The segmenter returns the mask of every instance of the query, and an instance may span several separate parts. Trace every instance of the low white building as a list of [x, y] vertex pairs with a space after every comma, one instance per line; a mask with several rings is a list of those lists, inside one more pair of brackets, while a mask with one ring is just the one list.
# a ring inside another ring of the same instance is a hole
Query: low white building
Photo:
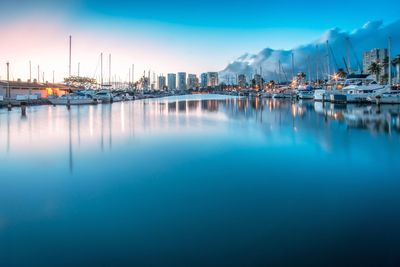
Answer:
[[50, 95], [62, 95], [69, 91], [69, 89], [66, 85], [62, 84], [38, 83], [36, 81], [32, 82], [28, 81], [29, 82], [23, 82], [20, 80], [16, 81], [0, 81], [0, 95], [4, 99], [9, 97], [12, 99], [16, 99], [23, 100], [23, 96], [28, 96], [30, 95], [35, 96], [38, 98], [46, 98]]

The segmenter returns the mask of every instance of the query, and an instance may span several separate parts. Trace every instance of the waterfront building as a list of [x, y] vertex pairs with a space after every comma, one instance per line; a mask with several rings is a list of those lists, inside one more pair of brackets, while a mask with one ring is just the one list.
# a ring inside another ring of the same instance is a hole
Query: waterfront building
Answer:
[[169, 74], [168, 75], [168, 90], [176, 90], [176, 78], [177, 80], [176, 74], [171, 73]]
[[178, 75], [178, 90], [185, 90], [187, 89], [186, 80], [186, 76], [187, 76], [186, 72], [179, 72]]
[[384, 62], [389, 59], [388, 58], [388, 51], [386, 48], [380, 49], [375, 48], [370, 51], [368, 51], [364, 52], [363, 57], [363, 69], [364, 73], [369, 73], [368, 69], [371, 64], [375, 62], [381, 64], [382, 68], [382, 70], [380, 74], [380, 79], [384, 77], [386, 75], [388, 75], [388, 64], [384, 64], [388, 62]]
[[188, 75], [187, 84], [187, 88], [190, 89], [196, 89], [198, 86], [199, 81], [198, 80], [197, 76], [194, 74], [190, 74]]
[[201, 77], [200, 80], [201, 80], [200, 83], [200, 87], [204, 89], [205, 88], [207, 88], [208, 84], [208, 77], [207, 73], [202, 73], [200, 77]]
[[71, 90], [77, 90], [73, 87], [69, 87], [64, 84], [55, 84], [46, 82], [44, 83], [38, 83], [36, 79], [32, 82], [30, 81], [24, 82], [19, 79], [16, 81], [0, 81], [0, 96], [6, 97], [8, 95], [7, 92], [9, 90], [11, 99], [16, 99], [18, 95], [19, 97], [31, 95], [40, 98], [46, 98], [50, 95], [57, 95], [59, 96], [67, 93]]
[[158, 77], [158, 89], [161, 90], [165, 90], [166, 86], [166, 77], [162, 75]]
[[218, 76], [218, 72], [208, 72], [207, 75], [207, 81], [208, 81], [207, 85], [210, 87], [214, 87], [218, 86], [219, 82]]
[[238, 86], [241, 88], [245, 88], [246, 86], [246, 75], [244, 74], [240, 74], [238, 77]]

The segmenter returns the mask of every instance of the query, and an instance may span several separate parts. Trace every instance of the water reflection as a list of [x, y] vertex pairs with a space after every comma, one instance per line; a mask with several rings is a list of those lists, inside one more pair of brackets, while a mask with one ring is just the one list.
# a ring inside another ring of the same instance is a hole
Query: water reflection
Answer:
[[[231, 98], [210, 96], [159, 99], [70, 108], [46, 106], [28, 108], [26, 119], [22, 120], [18, 108], [12, 111], [0, 110], [0, 266], [61, 266], [110, 265], [116, 265], [115, 258], [124, 266], [218, 266], [249, 265], [249, 259], [254, 259], [254, 265], [271, 266], [295, 266], [302, 261], [314, 266], [343, 266], [346, 262], [371, 264], [367, 255], [374, 253], [376, 266], [384, 259], [395, 259], [389, 252], [398, 249], [400, 215], [399, 152], [399, 106], [364, 106], [262, 99]], [[307, 253], [298, 253], [302, 247]]]
[[[228, 98], [216, 100], [208, 99], [177, 99], [163, 99], [121, 103], [106, 105], [79, 107], [74, 107], [69, 111], [63, 107], [29, 107], [27, 117], [22, 120], [17, 109], [9, 113], [4, 109], [0, 111], [0, 143], [7, 153], [13, 150], [20, 152], [24, 149], [34, 149], [39, 146], [54, 145], [59, 145], [68, 139], [70, 169], [72, 170], [73, 164], [74, 144], [78, 147], [94, 144], [98, 139], [99, 149], [104, 152], [106, 148], [112, 150], [114, 138], [134, 138], [136, 133], [138, 136], [155, 133], [168, 133], [172, 134], [188, 130], [195, 130], [204, 126], [220, 122], [233, 121], [239, 121], [256, 127], [267, 135], [266, 129], [275, 129], [279, 132], [279, 127], [291, 127], [293, 132], [303, 130], [313, 135], [312, 128], [327, 131], [336, 131], [329, 125], [335, 122], [341, 122], [349, 128], [362, 129], [373, 135], [380, 134], [391, 135], [400, 133], [400, 105], [369, 106], [357, 105], [344, 105], [307, 101], [288, 101], [269, 99]], [[333, 141], [335, 134], [326, 134], [324, 143]]]

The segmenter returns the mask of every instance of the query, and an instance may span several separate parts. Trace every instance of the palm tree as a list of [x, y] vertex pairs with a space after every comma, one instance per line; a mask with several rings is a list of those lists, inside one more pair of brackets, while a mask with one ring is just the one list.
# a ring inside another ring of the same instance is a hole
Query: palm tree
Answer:
[[376, 62], [372, 62], [368, 68], [368, 72], [371, 74], [375, 74], [376, 78], [377, 83], [379, 80], [379, 76], [382, 70], [382, 68], [381, 64], [380, 64]]
[[347, 73], [344, 69], [340, 68], [339, 68], [337, 72], [337, 76], [340, 78], [344, 78], [347, 77]]
[[306, 78], [306, 74], [303, 72], [301, 72], [297, 74], [297, 78], [300, 80], [304, 80]]
[[271, 89], [275, 87], [275, 81], [274, 80], [270, 80], [268, 84], [268, 88]]

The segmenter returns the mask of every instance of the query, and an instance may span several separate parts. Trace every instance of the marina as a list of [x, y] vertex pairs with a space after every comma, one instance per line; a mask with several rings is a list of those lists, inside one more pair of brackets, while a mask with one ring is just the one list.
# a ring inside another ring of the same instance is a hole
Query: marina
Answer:
[[400, 267], [400, 19], [396, 0], [383, 0], [378, 2], [337, 0], [329, 5], [316, 0], [296, 1], [189, 1], [173, 0], [151, 3], [140, 1], [75, 0], [69, 1], [26, 0], [1, 2], [0, 33], [0, 267], [357, 267]]
[[[69, 110], [62, 106], [44, 106], [28, 107], [26, 117], [21, 117], [19, 110], [0, 109], [0, 173], [0, 266], [74, 266], [92, 263], [115, 263], [116, 258], [128, 265], [187, 265], [206, 266], [224, 264], [246, 265], [250, 257], [266, 265], [273, 265], [278, 261], [285, 266], [307, 261], [311, 265], [337, 266], [346, 263], [379, 264], [386, 261], [396, 261], [398, 256], [391, 248], [399, 246], [400, 202], [399, 193], [400, 105], [371, 105], [322, 103], [308, 100], [293, 101], [288, 99], [249, 98], [210, 94], [182, 96], [94, 105], [72, 106]], [[191, 254], [181, 254], [189, 244]], [[365, 254], [374, 251], [374, 258], [365, 258]], [[47, 257], [36, 257], [44, 252]]]

